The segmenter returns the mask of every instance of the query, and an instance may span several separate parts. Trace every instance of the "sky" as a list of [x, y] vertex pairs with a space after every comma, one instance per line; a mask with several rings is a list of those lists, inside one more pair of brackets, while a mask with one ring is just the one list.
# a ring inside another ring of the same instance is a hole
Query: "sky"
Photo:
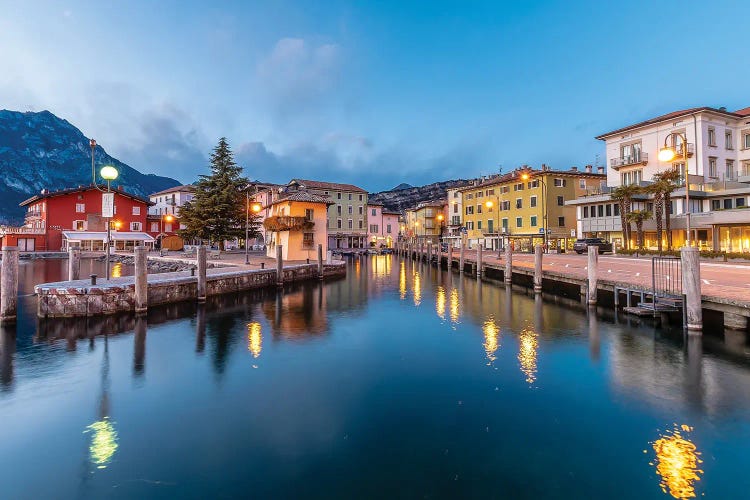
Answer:
[[50, 110], [92, 137], [112, 155], [142, 172], [167, 175], [187, 184], [208, 171], [208, 155], [220, 137], [226, 136], [248, 178], [283, 183], [294, 177], [353, 183], [375, 192], [404, 183], [419, 185], [452, 178], [468, 178], [543, 163], [560, 169], [604, 162], [604, 146], [594, 136], [670, 111], [697, 106], [726, 106], [730, 111], [749, 106], [746, 19], [750, 19], [750, 1], [635, 1], [487, 2], [326, 1], [220, 2], [181, 1], [141, 2], [26, 1], [0, 0], [0, 108], [24, 111]]

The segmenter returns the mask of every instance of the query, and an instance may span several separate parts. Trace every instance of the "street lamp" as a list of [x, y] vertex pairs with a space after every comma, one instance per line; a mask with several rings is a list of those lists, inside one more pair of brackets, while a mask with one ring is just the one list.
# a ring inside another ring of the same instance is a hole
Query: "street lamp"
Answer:
[[440, 225], [439, 228], [438, 242], [440, 245], [442, 238], [444, 220], [444, 216], [442, 213], [437, 215], [437, 221], [438, 219]]
[[[546, 253], [548, 242], [547, 233], [548, 229], [547, 210], [546, 206], [547, 190], [547, 186], [542, 176], [537, 178], [541, 183], [543, 188], [542, 195], [543, 228], [543, 239], [544, 249]], [[521, 172], [521, 179], [525, 181], [530, 179], [532, 177], [532, 173], [528, 171]]]
[[[103, 166], [100, 171], [100, 176], [107, 181], [107, 196], [113, 198], [113, 194], [111, 192], [111, 181], [118, 179], [119, 174], [118, 170], [112, 166]], [[111, 217], [106, 217], [107, 221], [107, 231], [105, 247], [106, 252], [105, 259], [106, 279], [110, 280], [110, 252], [111, 230]], [[114, 201], [112, 198], [112, 212], [114, 209]]]
[[172, 215], [168, 214], [163, 214], [160, 218], [160, 245], [160, 256], [163, 256], [163, 242], [165, 234], [164, 231], [164, 221], [171, 222], [175, 219]]
[[251, 210], [256, 214], [262, 209], [261, 205], [257, 202], [250, 205], [249, 189], [246, 189], [246, 220], [245, 243], [245, 265], [249, 264], [249, 249], [248, 245], [249, 235], [249, 215]]
[[676, 148], [668, 146], [668, 140], [672, 137], [679, 138], [682, 142], [682, 158], [684, 163], [685, 173], [685, 193], [686, 215], [686, 225], [687, 229], [686, 246], [691, 247], [691, 216], [689, 192], [689, 180], [688, 157], [688, 145], [686, 135], [680, 132], [672, 132], [665, 137], [664, 147], [659, 150], [658, 157], [659, 161], [664, 162], [671, 162], [677, 155]]

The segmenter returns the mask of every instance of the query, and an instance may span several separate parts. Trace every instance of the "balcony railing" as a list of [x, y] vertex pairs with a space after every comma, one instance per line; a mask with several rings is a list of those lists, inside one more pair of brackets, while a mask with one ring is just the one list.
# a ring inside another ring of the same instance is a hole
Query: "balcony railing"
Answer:
[[41, 217], [41, 211], [37, 210], [30, 210], [25, 213], [25, 218], [30, 218]]
[[[675, 160], [677, 160], [684, 155], [683, 148], [684, 150], [684, 145], [682, 143], [675, 146], [676, 157]], [[693, 157], [695, 150], [695, 144], [691, 143], [687, 143], [687, 153], [688, 157]]]
[[265, 219], [263, 223], [264, 228], [270, 231], [299, 231], [312, 229], [314, 226], [314, 222], [302, 216], [273, 216]]
[[611, 168], [618, 169], [625, 166], [640, 164], [644, 165], [648, 163], [648, 154], [641, 152], [641, 153], [630, 155], [624, 157], [616, 158], [612, 158], [610, 162]]

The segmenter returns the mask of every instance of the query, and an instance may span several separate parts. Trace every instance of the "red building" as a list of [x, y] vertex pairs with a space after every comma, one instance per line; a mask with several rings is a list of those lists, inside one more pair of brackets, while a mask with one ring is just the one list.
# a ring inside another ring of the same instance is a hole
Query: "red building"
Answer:
[[[106, 220], [102, 216], [102, 192], [92, 185], [81, 187], [51, 192], [45, 190], [19, 204], [27, 209], [24, 228], [5, 228], [2, 237], [2, 245], [19, 246], [21, 251], [62, 251], [69, 246], [77, 246], [84, 250], [103, 251], [106, 238]], [[148, 207], [153, 204], [148, 200], [115, 188], [114, 205], [114, 216], [111, 221], [111, 240], [115, 250], [132, 250], [136, 245], [143, 244], [152, 247], [154, 239], [146, 231]]]

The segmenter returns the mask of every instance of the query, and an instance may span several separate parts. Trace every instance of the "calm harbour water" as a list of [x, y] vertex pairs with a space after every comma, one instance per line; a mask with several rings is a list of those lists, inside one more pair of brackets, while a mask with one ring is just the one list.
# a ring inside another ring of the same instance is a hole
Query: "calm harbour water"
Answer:
[[[261, 291], [211, 300], [203, 307], [188, 303], [151, 310], [146, 320], [124, 316], [76, 321], [37, 322], [34, 296], [22, 297], [18, 329], [0, 330], [0, 480], [3, 498], [157, 497], [370, 498], [669, 498], [695, 495], [716, 498], [741, 498], [750, 490], [750, 356], [745, 338], [714, 336], [684, 340], [680, 332], [662, 331], [626, 318], [598, 317], [563, 299], [535, 298], [388, 255], [351, 261], [346, 279], [323, 284], [307, 282], [284, 292]], [[22, 294], [32, 291], [31, 283], [64, 277], [64, 262], [35, 262], [22, 264]]]

